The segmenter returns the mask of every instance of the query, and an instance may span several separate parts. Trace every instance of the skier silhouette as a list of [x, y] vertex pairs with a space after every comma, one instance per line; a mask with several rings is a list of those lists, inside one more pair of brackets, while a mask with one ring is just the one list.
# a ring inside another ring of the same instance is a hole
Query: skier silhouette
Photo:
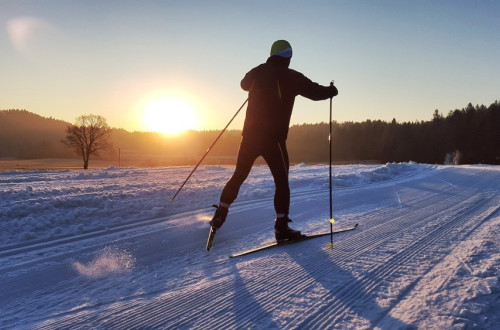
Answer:
[[287, 224], [291, 221], [289, 217], [290, 191], [288, 178], [289, 168], [289, 161], [286, 142], [293, 107], [296, 95], [300, 95], [315, 101], [328, 99], [338, 95], [338, 90], [333, 86], [323, 86], [313, 82], [301, 73], [289, 68], [292, 52], [291, 45], [285, 40], [277, 40], [271, 47], [270, 56], [266, 62], [250, 70], [245, 76], [241, 82], [242, 89], [249, 92], [248, 104], [235, 171], [223, 190], [213, 218], [210, 223], [214, 229], [219, 229], [225, 221], [230, 206], [238, 196], [239, 189], [248, 176], [257, 157], [262, 156], [270, 168], [275, 184], [274, 206], [276, 214], [275, 225], [275, 237], [278, 242], [300, 238], [303, 235], [299, 231], [291, 229]]

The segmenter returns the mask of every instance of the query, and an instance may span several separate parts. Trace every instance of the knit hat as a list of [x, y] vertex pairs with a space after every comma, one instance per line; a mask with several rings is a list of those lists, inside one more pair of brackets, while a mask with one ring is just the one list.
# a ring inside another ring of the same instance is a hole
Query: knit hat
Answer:
[[286, 58], [291, 58], [292, 56], [292, 50], [291, 46], [288, 41], [284, 40], [278, 40], [273, 43], [270, 53], [271, 56], [275, 55]]

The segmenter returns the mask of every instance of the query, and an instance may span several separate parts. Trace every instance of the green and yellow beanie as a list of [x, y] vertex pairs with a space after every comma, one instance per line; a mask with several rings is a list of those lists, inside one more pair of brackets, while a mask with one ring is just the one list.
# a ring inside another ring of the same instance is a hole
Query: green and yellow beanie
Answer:
[[273, 43], [273, 44], [271, 48], [270, 55], [274, 57], [274, 55], [286, 58], [291, 58], [292, 56], [292, 50], [291, 46], [289, 42], [285, 40], [278, 40]]

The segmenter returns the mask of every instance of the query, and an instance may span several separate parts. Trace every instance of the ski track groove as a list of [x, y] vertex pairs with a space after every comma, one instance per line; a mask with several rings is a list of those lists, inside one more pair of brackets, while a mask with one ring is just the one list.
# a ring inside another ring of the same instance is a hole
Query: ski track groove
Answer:
[[[151, 304], [144, 304], [138, 311], [140, 316], [139, 317], [135, 314], [129, 318], [120, 317], [118, 322], [112, 322], [116, 320], [110, 320], [110, 322], [105, 322], [102, 324], [111, 328], [124, 328], [140, 326], [145, 320], [149, 319], [154, 320], [147, 325], [155, 328], [163, 322], [163, 318], [166, 317], [170, 318], [170, 314], [175, 316], [170, 321], [179, 320], [174, 323], [181, 323], [188, 316], [184, 316], [188, 310], [195, 306], [193, 303], [199, 294], [196, 290], [186, 292], [182, 291], [181, 299], [175, 299], [180, 293], [175, 294], [171, 299], [162, 299], [158, 298], [154, 299], [157, 306], [151, 306]], [[216, 286], [213, 285], [208, 287], [204, 287], [204, 295], [212, 296], [220, 298], [219, 296], [215, 295], [217, 293]], [[194, 318], [200, 312], [196, 311], [191, 313]], [[212, 299], [212, 303], [205, 305], [207, 308], [214, 303]], [[164, 313], [166, 311], [169, 313]]]
[[[179, 327], [186, 326], [186, 320], [192, 319], [197, 315], [186, 315], [186, 312], [182, 312], [183, 308], [189, 305], [192, 307], [193, 298], [189, 295], [183, 294], [181, 300], [172, 299], [170, 303], [167, 301], [163, 301], [155, 307], [148, 304], [144, 304], [143, 308], [139, 308], [139, 313], [134, 313], [143, 317], [134, 317], [134, 321], [124, 317], [119, 318], [120, 322], [116, 323], [110, 322], [107, 325], [119, 327], [123, 326], [132, 327], [139, 325], [149, 318], [153, 318], [158, 321], [150, 326], [160, 326], [162, 322], [158, 315], [161, 315], [168, 320], [169, 318], [168, 327]], [[310, 276], [308, 281], [302, 282], [302, 276], [295, 276], [298, 274], [290, 274], [292, 278], [296, 277], [301, 279], [298, 287], [296, 281], [290, 281], [288, 286], [277, 288], [282, 292], [290, 292], [291, 289], [297, 292], [302, 292], [315, 283], [315, 280]], [[210, 326], [221, 327], [231, 326], [231, 319], [227, 320], [223, 317], [214, 319], [217, 320]], [[265, 300], [259, 300], [259, 304], [264, 310], [270, 302], [274, 301], [273, 297], [278, 293], [273, 290], [272, 294], [268, 294]], [[245, 315], [238, 315], [244, 319], [252, 319], [258, 315], [259, 310], [251, 309], [247, 309]], [[255, 283], [247, 283], [247, 290], [250, 292], [258, 292], [264, 288], [261, 284]], [[216, 307], [220, 310], [231, 309], [231, 303], [221, 305], [217, 299]], [[214, 286], [205, 287], [204, 295], [210, 295], [216, 291]], [[208, 305], [204, 302], [200, 302], [196, 307], [204, 307], [203, 310], [209, 310], [213, 303]], [[345, 255], [343, 259], [336, 261], [340, 266], [340, 263], [354, 257], [353, 255]], [[347, 293], [352, 292], [351, 286], [347, 286], [341, 290]], [[252, 263], [253, 269], [259, 269], [266, 266]], [[358, 254], [363, 254], [367, 248], [358, 248]], [[330, 312], [332, 307], [326, 300], [324, 304]], [[386, 236], [384, 242], [393, 238], [392, 236]], [[279, 270], [270, 274], [272, 279]], [[313, 268], [317, 268], [318, 261], [317, 259]], [[336, 314], [340, 312], [340, 307], [335, 310]], [[296, 325], [304, 326], [304, 321]], [[199, 310], [199, 308], [189, 308], [192, 310]], [[401, 232], [394, 231], [398, 236]], [[69, 319], [69, 323], [63, 325], [72, 325]], [[171, 308], [173, 304], [178, 308]], [[196, 290], [192, 294], [197, 295]], [[122, 312], [125, 306], [121, 306]], [[325, 275], [322, 271], [321, 277]], [[223, 302], [227, 299], [222, 298]], [[382, 245], [381, 241], [378, 245]], [[239, 293], [239, 289], [235, 292]], [[371, 249], [374, 249], [372, 244]], [[381, 213], [388, 213], [388, 211]], [[307, 326], [307, 319], [305, 323]], [[291, 322], [291, 325], [295, 322]]]
[[[392, 276], [398, 271], [399, 265], [406, 261], [410, 260], [416, 255], [420, 255], [423, 248], [433, 249], [434, 244], [454, 230], [458, 222], [465, 223], [468, 219], [466, 215], [472, 212], [477, 208], [485, 209], [490, 205], [489, 201], [493, 199], [493, 196], [482, 201], [480, 205], [469, 208], [462, 214], [454, 220], [454, 215], [450, 217], [452, 219], [419, 237], [418, 240], [401, 252], [397, 254], [390, 259], [366, 274], [357, 283], [348, 285], [342, 288], [340, 292], [336, 292], [332, 299], [337, 301], [334, 305], [330, 304], [316, 312], [314, 316], [299, 326], [307, 328], [311, 327], [323, 328], [327, 327], [331, 320], [332, 316], [338, 315], [346, 312], [342, 306], [348, 305], [352, 302], [357, 301], [362, 297], [371, 293], [379, 286], [385, 282], [392, 280]], [[425, 221], [429, 216], [419, 211], [419, 221], [413, 221], [414, 225], [405, 231], [410, 233], [414, 228], [419, 226], [421, 221]], [[385, 242], [396, 238], [402, 233], [399, 231], [394, 235], [385, 236], [383, 242], [379, 242], [376, 247], [368, 250], [374, 250]], [[447, 214], [450, 209], [447, 202], [445, 206], [441, 205], [441, 209], [439, 215]], [[456, 205], [456, 198], [449, 198], [451, 207]], [[333, 259], [338, 264], [345, 261], [334, 256]], [[438, 261], [430, 265], [428, 271], [444, 257], [440, 256]], [[368, 251], [361, 249], [357, 254], [366, 254]], [[471, 196], [463, 201], [473, 200], [477, 197]], [[418, 267], [420, 263], [413, 263], [413, 267]], [[402, 299], [400, 296], [393, 305]], [[437, 220], [442, 217], [436, 215]], [[354, 254], [352, 259], [357, 259]], [[347, 297], [342, 293], [347, 292]], [[381, 282], [379, 279], [385, 279]], [[471, 186], [468, 190], [472, 190]]]
[[[424, 251], [433, 250], [435, 244], [440, 242], [442, 238], [448, 235], [455, 229], [457, 224], [465, 223], [468, 219], [466, 215], [475, 210], [474, 208], [467, 211], [455, 220], [450, 221], [423, 236], [420, 236], [417, 241], [410, 245], [402, 252], [387, 260], [383, 267], [378, 267], [362, 276], [362, 278], [359, 282], [359, 287], [350, 285], [348, 290], [349, 294], [349, 302], [359, 301], [364, 296], [372, 294], [379, 286], [383, 287], [386, 282], [398, 276], [400, 269], [399, 264], [407, 264], [419, 255]], [[308, 326], [322, 328], [326, 327], [329, 319], [328, 314], [335, 314], [335, 309], [329, 308], [327, 313], [318, 313], [321, 319], [314, 323], [307, 325]], [[416, 262], [412, 268], [416, 268], [404, 273], [417, 274], [417, 280], [423, 276], [431, 270], [434, 265], [428, 265], [424, 271], [420, 270], [420, 263]], [[390, 309], [401, 300], [406, 290], [403, 291], [395, 302], [391, 304]], [[447, 254], [439, 253], [436, 264]], [[481, 206], [490, 205], [486, 203], [482, 203]], [[340, 299], [339, 297], [337, 294], [336, 299]], [[386, 314], [382, 314], [380, 319]], [[371, 325], [376, 326], [376, 323]], [[474, 226], [474, 229], [478, 226]], [[342, 311], [336, 311], [338, 313]]]
[[[266, 295], [258, 300], [258, 307], [252, 308], [246, 308], [238, 313], [239, 317], [248, 320], [252, 320], [258, 317], [262, 310], [265, 310], [278, 302], [278, 306], [282, 300], [286, 300], [287, 297], [282, 295], [282, 292], [293, 292], [296, 294], [305, 291], [309, 286], [314, 284], [314, 280], [310, 278], [307, 278], [299, 283], [291, 282], [286, 285], [274, 286], [270, 287], [264, 286], [256, 281], [248, 282], [245, 284], [242, 283], [238, 288], [238, 292], [244, 290], [254, 294], [265, 291]], [[226, 321], [222, 319], [216, 320], [210, 326], [214, 328], [227, 328], [236, 326], [229, 321]], [[268, 260], [262, 260], [251, 267], [257, 270], [264, 268], [268, 266]], [[280, 277], [281, 272], [280, 272], [279, 268], [270, 273], [266, 274], [268, 277], [275, 278]], [[277, 256], [281, 259], [283, 254], [283, 252]], [[293, 273], [296, 275], [300, 270]]]
[[[207, 310], [215, 309], [224, 311], [229, 310], [234, 307], [232, 303], [227, 301], [226, 297], [222, 296], [215, 300], [211, 300], [208, 305], [205, 301], [201, 301], [196, 304], [196, 307], [203, 307], [203, 309], [199, 309], [194, 313], [191, 311], [186, 311], [181, 308], [180, 307], [181, 313], [175, 317], [175, 322], [173, 319], [169, 320], [168, 325], [169, 328], [176, 328], [180, 327], [182, 328], [194, 326], [196, 327], [196, 321], [194, 325], [192, 320], [197, 320], [196, 316], [205, 314]], [[164, 326], [161, 321], [161, 317], [157, 317], [158, 314], [155, 309], [145, 308], [148, 313], [155, 312], [155, 318], [159, 321], [151, 326], [159, 326]], [[244, 309], [245, 313], [239, 315], [240, 317], [244, 315], [244, 319], [251, 319], [255, 311], [251, 309]], [[218, 323], [209, 325], [212, 327], [217, 327], [236, 326], [229, 321], [223, 321], [222, 325]], [[265, 306], [275, 300], [272, 293], [271, 295], [267, 295], [265, 301], [258, 301]], [[185, 303], [183, 300], [182, 304], [188, 304], [192, 305], [193, 300], [189, 297]], [[217, 284], [209, 283], [215, 287], [210, 290], [217, 291], [221, 290], [221, 288], [216, 288]], [[168, 310], [169, 312], [173, 311], [163, 306], [159, 308], [162, 311]], [[234, 280], [231, 280], [226, 286], [234, 286]], [[237, 296], [240, 291], [241, 284], [237, 289], [235, 296]], [[285, 290], [291, 290], [292, 288], [290, 284]], [[257, 289], [261, 289], [261, 284], [257, 284]], [[272, 274], [279, 273], [279, 270], [275, 270]], [[182, 294], [182, 300], [187, 298]], [[119, 326], [122, 324], [113, 324], [113, 326]], [[169, 319], [171, 315], [166, 315], [167, 319]], [[218, 314], [225, 314], [222, 312], [218, 312]], [[125, 322], [128, 327], [130, 323]], [[193, 292], [194, 295], [198, 294], [197, 292]], [[224, 317], [219, 320], [224, 320]], [[202, 326], [205, 327], [206, 323]], [[250, 287], [254, 287], [252, 284]]]
[[[479, 183], [470, 175], [443, 188], [451, 194], [443, 200], [441, 195], [430, 192], [404, 200], [405, 207], [419, 211], [412, 214], [401, 208], [376, 209], [363, 214], [364, 221], [356, 231], [339, 235], [334, 241], [335, 253], [322, 249], [323, 253], [302, 256], [298, 245], [289, 247], [275, 254], [223, 261], [235, 268], [237, 275], [223, 276], [211, 282], [192, 284], [169, 291], [150, 292], [118, 302], [114, 301], [85, 307], [77, 312], [69, 310], [70, 316], [53, 315], [50, 320], [39, 325], [45, 329], [70, 328], [86, 328], [90, 325], [101, 328], [136, 328], [140, 327], [183, 328], [209, 328], [254, 327], [266, 311], [272, 324], [276, 321], [277, 306], [285, 305], [296, 295], [304, 294], [322, 285], [321, 280], [331, 277], [332, 268], [343, 270], [347, 275], [341, 274], [342, 281], [333, 288], [324, 288], [328, 292], [303, 314], [288, 318], [278, 326], [289, 328], [331, 328], [348, 316], [354, 306], [364, 299], [374, 304], [376, 292], [387, 288], [393, 280], [407, 274], [411, 274], [411, 281], [386, 308], [380, 310], [372, 328], [401, 301], [417, 282], [437, 265], [457, 243], [451, 246], [442, 246], [452, 235], [461, 239], [469, 236], [494, 213], [498, 211], [498, 207], [486, 217], [481, 217], [500, 203], [500, 199], [494, 194], [478, 191]], [[391, 247], [384, 260], [373, 260], [370, 255], [386, 244]], [[233, 211], [242, 212], [250, 210], [256, 204], [267, 205], [268, 201], [239, 204]], [[312, 191], [295, 195], [296, 200], [307, 199], [326, 192]], [[289, 269], [287, 274], [281, 274], [279, 263], [293, 261], [297, 265]], [[255, 302], [249, 306], [243, 306], [247, 295], [254, 297]], [[359, 269], [370, 269], [365, 272], [349, 273], [352, 265]], [[250, 281], [244, 275], [262, 273], [264, 278], [252, 277]], [[95, 313], [102, 305], [110, 307], [98, 312], [97, 319]], [[331, 265], [324, 268], [326, 254]], [[349, 274], [357, 281], [346, 282]], [[215, 309], [220, 311], [218, 317], [210, 311]], [[300, 262], [307, 259], [307, 270]], [[491, 188], [495, 189], [495, 180], [490, 180]], [[270, 271], [269, 265], [274, 259], [276, 263]], [[228, 295], [222, 295], [225, 290], [233, 293]], [[421, 263], [429, 255], [431, 259]], [[312, 244], [312, 242], [303, 242], [299, 244]], [[236, 324], [235, 313], [239, 317]], [[464, 191], [459, 187], [468, 187]], [[419, 262], [411, 262], [417, 258]]]
[[[114, 314], [119, 317], [114, 318], [110, 318], [109, 315], [102, 315], [97, 318], [90, 312], [85, 318], [77, 314], [66, 317], [62, 323], [60, 319], [54, 321], [53, 323], [58, 325], [52, 329], [63, 328], [71, 328], [83, 326], [87, 326], [90, 324], [101, 325], [105, 328], [133, 328], [145, 324], [145, 321], [154, 317], [161, 319], [164, 313], [159, 313], [167, 310], [170, 314], [181, 315], [187, 310], [193, 305], [192, 302], [196, 300], [196, 295], [200, 294], [195, 290], [187, 292], [181, 289], [173, 292], [169, 292], [163, 295], [161, 294], [156, 297], [148, 298], [156, 303], [153, 305], [147, 303], [139, 303], [134, 315], [127, 315], [127, 311], [135, 304], [144, 299], [144, 297], [139, 298], [134, 297], [132, 301], [121, 303], [112, 302], [104, 304], [110, 306], [114, 304], [119, 304], [116, 309], [112, 309], [110, 314]], [[209, 286], [208, 290], [204, 290], [204, 295], [212, 295], [217, 292], [216, 286]], [[93, 305], [89, 309], [94, 309], [100, 305]], [[48, 329], [48, 324], [43, 324], [44, 329]], [[147, 296], [156, 296], [153, 294], [147, 294]], [[177, 299], [179, 295], [181, 299]], [[148, 327], [152, 325], [148, 324]]]
[[[419, 244], [416, 243], [414, 244], [415, 248], [409, 252], [405, 253], [408, 254], [405, 258], [399, 257], [400, 260], [407, 260], [412, 258], [415, 254], [419, 253], [421, 248], [422, 248], [423, 243]], [[450, 203], [443, 206], [441, 212], [439, 213], [444, 213], [449, 209], [451, 205], [455, 205], [456, 201], [452, 198], [449, 199], [452, 199]], [[443, 228], [439, 227], [433, 232], [428, 233], [425, 237], [421, 238], [420, 240], [424, 242], [426, 237], [432, 237], [433, 233], [438, 231], [438, 230]], [[439, 240], [440, 238], [448, 233], [447, 230], [440, 235], [434, 239], [432, 243], [435, 241]], [[395, 262], [390, 263], [391, 267], [395, 267], [394, 271], [396, 271], [399, 263]], [[297, 283], [291, 283], [293, 284], [289, 285], [294, 287], [294, 291], [297, 292], [299, 288], [295, 285]], [[352, 292], [352, 288], [348, 287], [350, 288], [346, 288], [342, 291], [351, 292]], [[388, 236], [390, 237], [385, 237], [384, 243], [385, 242], [393, 238], [392, 236]], [[423, 221], [424, 220], [429, 216], [425, 215], [421, 217]], [[454, 227], [452, 222], [449, 226], [450, 230]], [[352, 253], [351, 255], [347, 254], [347, 258], [352, 258]], [[395, 234], [396, 236], [400, 234], [400, 232], [396, 232]], [[419, 226], [419, 223], [415, 223], [414, 226]], [[288, 288], [285, 288], [286, 289], [282, 291], [288, 292]], [[362, 250], [358, 252], [361, 253], [366, 252]], [[261, 304], [264, 304], [266, 302], [260, 301]], [[268, 297], [273, 296], [273, 294], [269, 294]], [[431, 246], [431, 242], [426, 245]], [[307, 284], [305, 284], [304, 287], [307, 287]], [[467, 212], [472, 212], [469, 210], [467, 210]], [[485, 203], [484, 201], [482, 205], [486, 204]], [[362, 291], [361, 294], [365, 294]], [[319, 324], [315, 324], [316, 327]], [[471, 189], [473, 188], [469, 188], [469, 190]], [[389, 268], [390, 272], [391, 268]], [[292, 278], [295, 276], [291, 276]], [[319, 325], [323, 325], [325, 324], [321, 324]], [[382, 244], [381, 242], [379, 245]], [[381, 272], [381, 270], [378, 271]], [[318, 314], [321, 315], [321, 313]], [[373, 245], [372, 248], [373, 250]], [[317, 268], [319, 267], [314, 267]], [[372, 273], [375, 274], [377, 273]], [[219, 325], [221, 324], [216, 324]], [[303, 325], [302, 323], [301, 326]]]
[[[162, 307], [157, 309], [165, 310], [165, 309], [169, 310], [170, 314], [173, 315], [177, 314], [177, 309], [173, 309], [173, 310], [168, 307], [170, 307], [168, 303], [166, 305]], [[188, 297], [185, 303], [177, 301], [176, 307], [177, 305], [181, 311], [185, 304], [188, 304], [191, 299], [192, 298]], [[135, 324], [141, 324], [139, 323], [148, 317], [146, 316], [142, 317], [140, 317], [135, 319]], [[127, 323], [122, 317], [121, 322], [115, 324], [116, 326], [128, 324]], [[145, 313], [149, 315], [156, 312], [156, 309], [152, 308], [154, 309], [147, 309], [148, 313]], [[177, 323], [171, 323], [170, 326], [179, 325], [178, 321]], [[303, 285], [303, 287], [308, 287], [309, 283]], [[66, 320], [71, 324], [71, 318]], [[122, 306], [122, 308], [126, 309], [126, 306]], [[144, 313], [139, 313], [139, 315], [144, 315]], [[132, 324], [128, 323], [129, 327]], [[296, 290], [299, 288], [295, 288]], [[263, 303], [265, 302], [260, 302]], [[219, 308], [221, 307], [220, 305]]]
[[[263, 300], [259, 300], [259, 306], [260, 304], [264, 310], [267, 306], [272, 300], [272, 304], [276, 304], [276, 300], [275, 296], [283, 292], [290, 292], [291, 289], [294, 292], [302, 292], [315, 282], [312, 278], [308, 282], [304, 282], [302, 276], [297, 276], [297, 273], [294, 273], [289, 276], [291, 278], [299, 278], [301, 281], [291, 281], [288, 286], [280, 286], [278, 292], [271, 291], [266, 295], [267, 299]], [[253, 292], [258, 292], [262, 290], [267, 288], [267, 286], [263, 286], [260, 284], [255, 285], [254, 283], [246, 285], [248, 291]], [[449, 203], [444, 204], [440, 213], [444, 213], [448, 211], [450, 207], [456, 204], [456, 197], [449, 197]], [[406, 253], [409, 255], [404, 258], [400, 257], [400, 260], [406, 260], [410, 259], [415, 254], [420, 252], [418, 249], [422, 247], [422, 244], [415, 243], [415, 248], [412, 253]], [[377, 245], [381, 245], [385, 242], [394, 238], [393, 236], [398, 236], [402, 233], [398, 231], [394, 231], [394, 235], [386, 236], [384, 241]], [[247, 314], [239, 316], [244, 316], [244, 320], [252, 317], [251, 316], [258, 311], [251, 310], [247, 310]], [[209, 325], [216, 327], [223, 326], [227, 326], [230, 324], [218, 322]], [[344, 255], [344, 261], [352, 259], [353, 255], [348, 253]], [[351, 293], [353, 288], [349, 286], [345, 288], [344, 287], [343, 291]], [[391, 267], [396, 267], [396, 271], [398, 267], [398, 262], [390, 262]], [[425, 214], [420, 217], [424, 220], [430, 215]], [[358, 254], [366, 253], [366, 249], [361, 249]], [[268, 277], [272, 278], [276, 276], [273, 272], [272, 274], [268, 274]], [[251, 265], [259, 269], [266, 266], [264, 265], [258, 266]], [[433, 234], [433, 232], [429, 232], [426, 237], [431, 237]], [[412, 225], [415, 227], [421, 226], [418, 222]], [[312, 324], [312, 326], [324, 326], [324, 324]], [[359, 294], [354, 297], [358, 297], [364, 293], [362, 292], [358, 292]], [[372, 243], [369, 250], [373, 250], [373, 245]], [[168, 324], [170, 325], [177, 326], [181, 324]], [[318, 262], [323, 264], [323, 259]], [[405, 229], [408, 231], [414, 227]], [[327, 304], [325, 305], [329, 308], [332, 308]], [[425, 241], [425, 237], [420, 240]], [[313, 268], [322, 269], [319, 267], [315, 267]], [[321, 274], [322, 277], [327, 274]], [[304, 324], [298, 324], [302, 327]], [[447, 233], [443, 233], [439, 238], [443, 235]], [[378, 272], [382, 272], [383, 268]], [[392, 271], [390, 267], [388, 271]], [[376, 283], [374, 283], [374, 287], [376, 287]], [[208, 325], [205, 322], [204, 325]], [[452, 228], [451, 224], [449, 227]]]

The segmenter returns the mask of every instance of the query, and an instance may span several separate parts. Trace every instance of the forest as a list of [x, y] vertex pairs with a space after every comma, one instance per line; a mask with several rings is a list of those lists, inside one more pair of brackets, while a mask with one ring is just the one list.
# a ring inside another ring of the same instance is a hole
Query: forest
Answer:
[[[398, 123], [395, 118], [390, 122], [378, 120], [367, 120], [363, 122], [355, 122], [333, 123], [332, 150], [334, 163], [378, 163], [416, 161], [420, 163], [441, 164], [445, 163], [470, 164], [500, 164], [500, 103], [496, 101], [489, 106], [469, 104], [461, 109], [450, 110], [446, 116], [435, 109], [430, 120]], [[195, 165], [218, 135], [220, 131], [190, 131], [175, 137], [164, 136], [158, 133], [136, 132], [129, 132], [122, 129], [113, 129], [110, 137], [112, 148], [100, 154], [97, 158], [115, 161], [120, 157], [123, 165], [136, 166]], [[81, 157], [61, 143], [69, 123], [52, 118], [46, 118], [24, 110], [0, 110], [0, 159], [75, 158]], [[294, 125], [290, 129], [287, 143], [291, 163], [329, 163], [329, 123], [311, 124]], [[207, 164], [234, 164], [241, 136], [241, 130], [226, 131], [203, 163]]]

